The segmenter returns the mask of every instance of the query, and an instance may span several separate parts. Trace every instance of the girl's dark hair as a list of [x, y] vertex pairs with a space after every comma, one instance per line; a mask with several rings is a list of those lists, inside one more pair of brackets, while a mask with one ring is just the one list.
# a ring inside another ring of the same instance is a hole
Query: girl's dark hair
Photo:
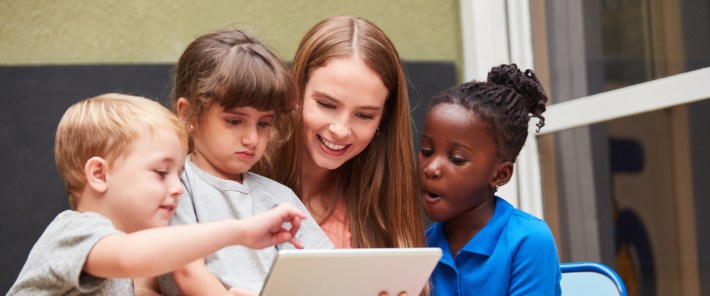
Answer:
[[431, 107], [444, 103], [456, 104], [464, 107], [474, 113], [487, 124], [489, 131], [496, 141], [496, 145], [501, 149], [501, 155], [505, 160], [514, 161], [525, 142], [528, 134], [528, 124], [530, 117], [538, 117], [537, 131], [544, 126], [545, 118], [541, 115], [546, 109], [545, 104], [548, 99], [539, 81], [533, 71], [529, 69], [523, 72], [514, 64], [495, 66], [488, 74], [487, 82], [472, 81], [449, 88], [434, 98]]
[[295, 83], [283, 61], [274, 53], [253, 36], [239, 30], [226, 30], [200, 36], [189, 45], [181, 56], [175, 69], [173, 91], [170, 99], [175, 104], [178, 98], [183, 97], [189, 100], [195, 108], [195, 115], [201, 115], [204, 108], [215, 102], [227, 109], [248, 106], [264, 111], [271, 110], [278, 112], [288, 111], [294, 107], [297, 93]]
[[224, 30], [200, 36], [188, 45], [179, 60], [174, 72], [174, 84], [170, 100], [174, 108], [179, 98], [185, 98], [191, 105], [188, 116], [196, 116], [199, 120], [214, 102], [228, 110], [239, 107], [252, 107], [261, 111], [276, 111], [270, 141], [269, 150], [287, 140], [290, 135], [288, 124], [293, 114], [298, 94], [295, 82], [284, 62], [272, 51], [254, 37], [240, 30]]

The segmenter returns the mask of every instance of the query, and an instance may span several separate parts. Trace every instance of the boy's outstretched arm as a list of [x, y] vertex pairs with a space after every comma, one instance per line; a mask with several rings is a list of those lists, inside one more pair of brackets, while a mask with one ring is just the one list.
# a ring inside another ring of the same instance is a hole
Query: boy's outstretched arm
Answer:
[[[307, 216], [290, 204], [283, 204], [271, 210], [242, 220], [233, 219], [214, 222], [147, 229], [128, 234], [110, 235], [98, 241], [91, 251], [84, 266], [84, 271], [97, 277], [112, 278], [130, 278], [154, 276], [172, 271], [184, 265], [213, 253], [222, 248], [232, 245], [241, 245], [255, 249], [259, 249], [288, 241], [299, 247], [303, 247], [295, 237], [301, 222]], [[291, 229], [284, 228], [283, 223], [291, 223]]]

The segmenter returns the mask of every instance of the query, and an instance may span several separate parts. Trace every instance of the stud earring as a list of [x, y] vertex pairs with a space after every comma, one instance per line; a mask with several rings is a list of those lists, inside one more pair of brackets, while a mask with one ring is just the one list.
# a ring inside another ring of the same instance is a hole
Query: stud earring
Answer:
[[194, 131], [194, 127], [193, 124], [189, 124], [188, 128], [189, 132], [193, 132]]

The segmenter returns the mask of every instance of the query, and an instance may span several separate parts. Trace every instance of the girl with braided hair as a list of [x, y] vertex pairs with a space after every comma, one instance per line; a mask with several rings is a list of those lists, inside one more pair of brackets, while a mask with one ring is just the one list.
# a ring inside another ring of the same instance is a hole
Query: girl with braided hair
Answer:
[[532, 70], [520, 71], [515, 64], [496, 66], [490, 71], [486, 82], [469, 82], [452, 87], [434, 98], [426, 119], [418, 160], [418, 174], [421, 185], [424, 209], [428, 217], [436, 223], [426, 231], [428, 246], [442, 248], [443, 255], [431, 277], [431, 295], [560, 295], [560, 273], [558, 255], [553, 236], [545, 222], [513, 207], [503, 199], [495, 195], [497, 189], [511, 179], [515, 160], [527, 138], [529, 117], [538, 117], [538, 131], [544, 124], [543, 114], [547, 97]]

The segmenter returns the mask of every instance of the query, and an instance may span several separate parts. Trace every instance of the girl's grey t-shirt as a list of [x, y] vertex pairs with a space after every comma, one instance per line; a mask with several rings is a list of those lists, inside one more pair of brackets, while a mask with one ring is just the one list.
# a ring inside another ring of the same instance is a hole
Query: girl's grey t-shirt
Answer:
[[[215, 177], [197, 167], [188, 156], [182, 178], [186, 189], [179, 199], [179, 204], [171, 224], [186, 224], [216, 221], [227, 219], [242, 219], [271, 209], [282, 203], [289, 202], [308, 215], [296, 236], [307, 249], [332, 249], [333, 245], [303, 204], [290, 188], [268, 178], [248, 172], [242, 174], [242, 183]], [[278, 249], [294, 249], [290, 242], [259, 250], [254, 250], [241, 246], [233, 246], [225, 248], [205, 258], [206, 267], [228, 288], [236, 287], [257, 292], [261, 289]], [[160, 277], [160, 285], [164, 295], [181, 295], [169, 273]]]
[[96, 277], [83, 272], [83, 268], [90, 251], [101, 238], [113, 234], [122, 233], [114, 227], [109, 219], [97, 213], [89, 212], [82, 213], [76, 211], [68, 210], [59, 214], [49, 225], [31, 250], [27, 260], [14, 284], [7, 295], [134, 295], [134, 289], [132, 279], [108, 279]]

